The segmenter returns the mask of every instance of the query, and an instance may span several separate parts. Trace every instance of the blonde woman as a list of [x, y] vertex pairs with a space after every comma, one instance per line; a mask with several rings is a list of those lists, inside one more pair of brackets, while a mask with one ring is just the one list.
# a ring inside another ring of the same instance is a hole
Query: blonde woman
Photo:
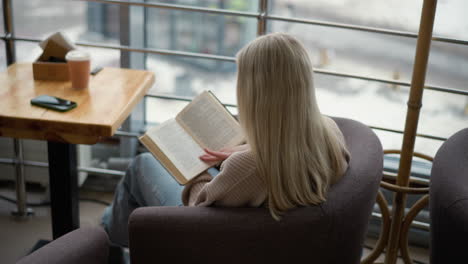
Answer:
[[217, 161], [222, 163], [219, 171], [212, 169], [196, 178], [192, 183], [184, 187], [179, 186], [162, 166], [149, 154], [140, 154], [130, 166], [125, 177], [118, 187], [113, 205], [108, 209], [103, 221], [112, 241], [124, 245], [128, 244], [127, 223], [129, 215], [136, 207], [153, 205], [160, 206], [169, 205], [243, 207], [254, 207], [267, 206], [273, 218], [279, 220], [290, 209], [300, 206], [315, 205], [325, 201], [330, 186], [341, 178], [347, 169], [349, 155], [344, 143], [343, 136], [334, 121], [320, 113], [316, 101], [312, 75], [312, 69], [308, 54], [298, 40], [286, 34], [277, 33], [260, 37], [245, 46], [237, 55], [238, 74], [237, 83], [237, 94], [240, 123], [245, 133], [247, 144], [224, 150], [208, 150], [199, 158], [207, 162]]

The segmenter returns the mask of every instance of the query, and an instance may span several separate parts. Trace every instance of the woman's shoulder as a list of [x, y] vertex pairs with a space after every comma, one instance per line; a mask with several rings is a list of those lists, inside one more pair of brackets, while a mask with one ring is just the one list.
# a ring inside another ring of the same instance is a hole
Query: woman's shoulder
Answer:
[[235, 152], [222, 163], [221, 168], [221, 169], [225, 169], [229, 167], [236, 167], [251, 168], [255, 168], [255, 160], [253, 154], [249, 148], [248, 150], [246, 150]]

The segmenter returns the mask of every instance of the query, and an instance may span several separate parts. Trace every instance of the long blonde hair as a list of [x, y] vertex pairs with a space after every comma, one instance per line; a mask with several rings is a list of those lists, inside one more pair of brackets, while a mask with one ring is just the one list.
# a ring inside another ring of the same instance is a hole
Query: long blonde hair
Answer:
[[318, 204], [324, 201], [332, 179], [341, 170], [342, 148], [336, 135], [328, 125], [319, 110], [316, 100], [312, 76], [312, 66], [306, 51], [299, 41], [287, 34], [277, 33], [259, 37], [241, 49], [237, 55], [238, 74], [237, 81], [237, 94], [240, 124], [243, 128], [255, 159], [257, 172], [266, 181], [268, 206], [273, 217], [278, 220], [285, 211], [294, 207]]

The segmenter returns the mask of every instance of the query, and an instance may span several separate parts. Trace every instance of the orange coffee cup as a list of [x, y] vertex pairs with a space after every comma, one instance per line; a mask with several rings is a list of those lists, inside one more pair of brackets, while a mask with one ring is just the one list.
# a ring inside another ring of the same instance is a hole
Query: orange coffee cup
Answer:
[[73, 89], [83, 89], [87, 88], [89, 84], [90, 72], [90, 57], [89, 53], [84, 51], [78, 50], [72, 50], [66, 54], [66, 58], [68, 66], [71, 81]]

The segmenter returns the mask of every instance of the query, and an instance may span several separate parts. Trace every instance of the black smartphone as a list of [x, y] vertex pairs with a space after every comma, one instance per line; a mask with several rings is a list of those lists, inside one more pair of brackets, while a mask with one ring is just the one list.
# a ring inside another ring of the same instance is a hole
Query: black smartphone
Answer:
[[41, 95], [32, 99], [31, 100], [31, 104], [34, 105], [62, 112], [68, 111], [76, 107], [77, 105], [75, 102], [60, 98], [52, 96], [46, 95]]

